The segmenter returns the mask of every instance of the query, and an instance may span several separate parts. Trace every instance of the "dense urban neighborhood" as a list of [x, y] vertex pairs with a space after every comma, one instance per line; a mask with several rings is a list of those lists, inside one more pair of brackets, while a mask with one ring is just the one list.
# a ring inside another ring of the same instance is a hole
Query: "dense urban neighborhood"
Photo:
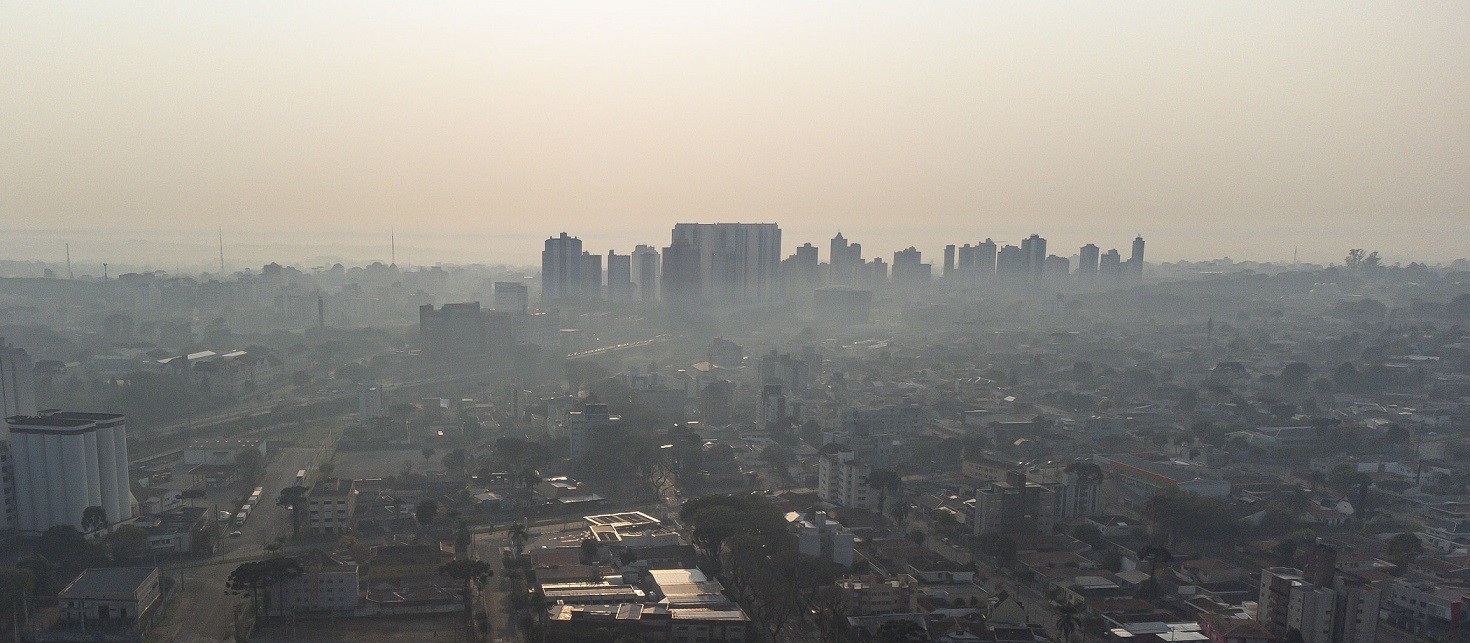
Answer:
[[1470, 641], [1470, 265], [1391, 265], [1357, 248], [1336, 263], [1145, 262], [1141, 236], [1123, 253], [1091, 244], [1061, 255], [1038, 234], [1013, 245], [988, 240], [948, 246], [932, 265], [914, 248], [873, 259], [839, 232], [823, 252], [808, 242], [785, 258], [777, 224], [678, 224], [668, 246], [596, 254], [567, 232], [546, 239], [541, 270], [491, 266], [281, 266], [197, 275], [145, 270], [80, 276], [38, 264], [0, 261], [0, 399], [3, 403], [0, 634], [25, 641], [560, 641], [596, 643], [1191, 641], [1234, 643]]

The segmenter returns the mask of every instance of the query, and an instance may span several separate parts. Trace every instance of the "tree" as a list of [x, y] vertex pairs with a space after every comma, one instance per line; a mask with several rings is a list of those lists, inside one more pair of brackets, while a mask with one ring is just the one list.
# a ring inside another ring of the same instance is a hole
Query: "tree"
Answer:
[[301, 524], [307, 502], [307, 496], [308, 488], [299, 485], [283, 488], [276, 500], [276, 505], [286, 508], [291, 511], [292, 529], [292, 539], [298, 538]]
[[1085, 611], [1083, 607], [1067, 599], [1058, 592], [1052, 599], [1052, 609], [1056, 617], [1056, 626], [1061, 635], [1062, 641], [1067, 642], [1072, 641], [1075, 635], [1081, 628], [1082, 621]]
[[468, 458], [463, 448], [456, 448], [445, 455], [441, 462], [447, 470], [462, 475], [468, 466]]
[[95, 532], [106, 527], [108, 523], [107, 517], [104, 508], [100, 506], [90, 506], [85, 508], [82, 515], [80, 525], [83, 532], [90, 533]]
[[1150, 562], [1150, 577], [1156, 584], [1158, 572], [1161, 567], [1167, 567], [1174, 559], [1172, 554], [1167, 548], [1157, 545], [1146, 545], [1138, 551], [1139, 559]]
[[482, 587], [493, 575], [493, 571], [489, 563], [479, 560], [457, 559], [440, 566], [439, 573], [462, 583], [462, 598], [467, 625], [473, 613], [472, 604], [472, 593], [476, 587]]
[[1300, 362], [1293, 362], [1284, 367], [1278, 380], [1284, 388], [1290, 391], [1296, 392], [1304, 390], [1312, 373], [1312, 369], [1310, 365]]
[[426, 527], [433, 522], [439, 511], [439, 505], [435, 500], [429, 499], [419, 502], [415, 509], [415, 520], [422, 526]]
[[36, 551], [47, 560], [63, 567], [70, 567], [74, 563], [85, 561], [91, 556], [92, 545], [81, 532], [71, 525], [57, 525], [48, 529], [40, 536]]
[[878, 510], [881, 515], [885, 511], [888, 492], [897, 492], [902, 483], [902, 478], [897, 472], [887, 469], [872, 470], [868, 477], [868, 486], [878, 490]]
[[1388, 540], [1385, 547], [1385, 553], [1396, 563], [1401, 566], [1423, 553], [1423, 544], [1415, 534], [1405, 532], [1395, 535]]
[[261, 599], [261, 591], [284, 581], [301, 576], [304, 570], [297, 559], [290, 557], [276, 557], [263, 560], [243, 563], [230, 573], [226, 581], [226, 588], [236, 594], [244, 593], [250, 596], [252, 608], [255, 613], [263, 615], [264, 604]]
[[597, 540], [590, 538], [584, 538], [580, 544], [580, 557], [587, 564], [592, 564], [596, 562], [598, 556], [599, 548]]
[[149, 545], [147, 532], [135, 525], [122, 525], [104, 539], [104, 543], [108, 548], [114, 561], [123, 562], [132, 562], [140, 560], [149, 553]]
[[508, 529], [508, 535], [511, 541], [514, 552], [516, 558], [519, 559], [523, 552], [524, 547], [529, 538], [529, 533], [525, 524], [519, 523], [514, 523]]

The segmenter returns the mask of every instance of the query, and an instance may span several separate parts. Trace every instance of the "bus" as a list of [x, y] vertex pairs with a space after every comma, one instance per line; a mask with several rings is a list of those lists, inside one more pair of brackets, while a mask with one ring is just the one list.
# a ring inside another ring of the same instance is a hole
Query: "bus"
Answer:
[[303, 469], [297, 471], [296, 478], [296, 485], [300, 486], [304, 485], [306, 480], [307, 470]]

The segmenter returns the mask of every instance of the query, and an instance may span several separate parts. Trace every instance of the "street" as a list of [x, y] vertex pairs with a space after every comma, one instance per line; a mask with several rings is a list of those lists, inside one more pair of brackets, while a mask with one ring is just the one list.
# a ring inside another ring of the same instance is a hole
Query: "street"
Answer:
[[[296, 473], [302, 469], [313, 469], [318, 448], [287, 448], [278, 453], [271, 461], [261, 484], [264, 488], [260, 504], [243, 527], [225, 526], [216, 553], [209, 561], [185, 563], [165, 568], [165, 572], [181, 579], [181, 585], [171, 614], [151, 636], [151, 640], [187, 642], [214, 642], [233, 639], [233, 619], [235, 606], [243, 602], [243, 598], [227, 594], [225, 585], [231, 571], [243, 562], [260, 558], [267, 554], [265, 547], [280, 537], [290, 535], [290, 511], [274, 504], [281, 490], [294, 484]], [[242, 532], [242, 536], [233, 538], [224, 534], [236, 529]]]

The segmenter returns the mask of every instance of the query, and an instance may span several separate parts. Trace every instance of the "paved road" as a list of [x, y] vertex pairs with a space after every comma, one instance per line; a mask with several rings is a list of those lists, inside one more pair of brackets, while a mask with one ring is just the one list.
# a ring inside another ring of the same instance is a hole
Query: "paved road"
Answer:
[[212, 562], [201, 565], [187, 563], [167, 572], [181, 577], [182, 591], [163, 629], [155, 632], [152, 640], [195, 643], [232, 640], [234, 608], [245, 599], [225, 593], [225, 583], [230, 572], [241, 562], [262, 557], [267, 554], [265, 547], [279, 537], [291, 535], [290, 516], [287, 510], [274, 504], [282, 488], [294, 485], [296, 473], [302, 469], [312, 469], [317, 448], [293, 448], [284, 450], [274, 457], [266, 470], [261, 503], [244, 526], [238, 528], [243, 534], [239, 537], [223, 537]]

